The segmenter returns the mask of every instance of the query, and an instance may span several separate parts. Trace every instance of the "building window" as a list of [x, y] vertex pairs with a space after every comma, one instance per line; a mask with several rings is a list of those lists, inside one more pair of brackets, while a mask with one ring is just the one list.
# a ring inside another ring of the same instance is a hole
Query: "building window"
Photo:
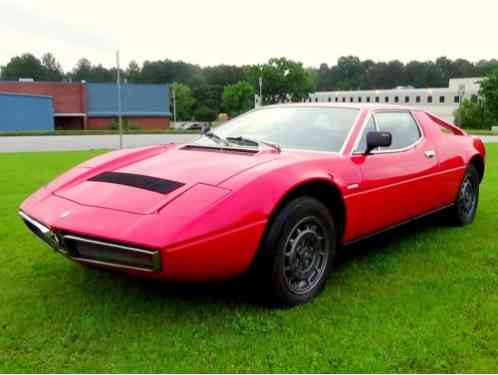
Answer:
[[432, 96], [428, 96], [427, 98], [427, 102], [430, 103], [434, 102], [433, 101], [433, 97]]
[[342, 102], [345, 102], [346, 100], [346, 98], [344, 96], [342, 99]]
[[394, 98], [395, 103], [398, 103], [399, 102], [399, 98], [400, 97], [396, 96]]
[[369, 103], [370, 103], [370, 97], [366, 97], [366, 102]]
[[378, 96], [376, 97], [375, 98], [375, 102], [378, 103], [379, 103], [380, 99]]
[[445, 101], [445, 97], [444, 96], [440, 96], [439, 99], [439, 103], [444, 103]]
[[420, 96], [416, 96], [416, 103], [420, 103], [421, 101], [421, 97]]
[[353, 102], [354, 100], [354, 98], [352, 97], [350, 97], [350, 102]]
[[454, 96], [454, 103], [459, 103], [460, 101], [460, 97], [458, 96]]
[[316, 97], [315, 100], [315, 102], [318, 102], [318, 97]]
[[335, 97], [335, 102], [338, 102], [338, 97]]
[[328, 102], [331, 102], [331, 97], [328, 97]]
[[404, 99], [405, 103], [409, 103], [410, 99], [409, 96], [405, 96], [405, 101]]
[[358, 102], [362, 102], [362, 98], [360, 97], [358, 97]]
[[384, 100], [385, 103], [388, 103], [389, 102], [389, 98], [387, 95]]

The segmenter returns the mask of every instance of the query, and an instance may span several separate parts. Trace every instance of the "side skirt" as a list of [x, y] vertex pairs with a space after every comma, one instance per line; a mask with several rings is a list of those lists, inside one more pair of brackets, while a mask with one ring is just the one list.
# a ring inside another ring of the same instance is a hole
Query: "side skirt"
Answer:
[[347, 246], [367, 239], [378, 235], [391, 230], [407, 224], [420, 219], [424, 217], [429, 216], [438, 212], [452, 207], [454, 204], [454, 203], [447, 205], [442, 207], [435, 209], [423, 214], [414, 217], [403, 221], [399, 223], [392, 225], [380, 230], [352, 240], [343, 243], [342, 246]]

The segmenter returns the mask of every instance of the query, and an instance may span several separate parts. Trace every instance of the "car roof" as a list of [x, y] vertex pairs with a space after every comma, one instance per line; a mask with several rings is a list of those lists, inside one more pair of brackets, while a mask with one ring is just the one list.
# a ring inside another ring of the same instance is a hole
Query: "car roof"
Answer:
[[326, 107], [331, 108], [345, 108], [363, 110], [361, 109], [370, 110], [385, 109], [400, 110], [421, 110], [420, 108], [416, 108], [408, 106], [374, 103], [341, 103], [319, 102], [315, 102], [311, 103], [291, 103], [268, 105], [261, 108], [296, 107], [315, 107], [322, 108]]

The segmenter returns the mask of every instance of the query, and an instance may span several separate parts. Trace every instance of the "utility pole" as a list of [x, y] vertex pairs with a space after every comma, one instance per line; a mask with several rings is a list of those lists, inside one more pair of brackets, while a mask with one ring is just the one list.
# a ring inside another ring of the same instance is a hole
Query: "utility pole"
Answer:
[[263, 79], [261, 75], [259, 78], [259, 98], [260, 106], [264, 105], [263, 104], [263, 100], [262, 91]]
[[119, 148], [122, 149], [123, 147], [122, 117], [121, 102], [121, 87], [120, 68], [119, 51], [120, 50], [116, 51], [116, 56], [117, 78], [117, 97], [118, 103], [117, 101], [118, 109], [118, 115], [119, 135]]
[[174, 126], [176, 127], [177, 118], [176, 107], [176, 93], [174, 87], [172, 90], [173, 105], [173, 109], [174, 123], [175, 124]]

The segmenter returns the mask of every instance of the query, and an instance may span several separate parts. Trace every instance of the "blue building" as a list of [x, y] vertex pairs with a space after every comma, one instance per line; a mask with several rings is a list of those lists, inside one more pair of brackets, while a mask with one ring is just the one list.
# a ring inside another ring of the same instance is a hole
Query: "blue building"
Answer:
[[[169, 120], [171, 116], [169, 87], [164, 84], [121, 84], [121, 112], [124, 119], [129, 123], [141, 128], [165, 128], [169, 127]], [[110, 127], [114, 121], [115, 122], [118, 115], [118, 92], [117, 85], [113, 83], [86, 83], [87, 128], [92, 129], [101, 129]]]
[[49, 131], [54, 130], [54, 119], [53, 102], [52, 97], [48, 96], [32, 95], [5, 93], [0, 93], [0, 132], [9, 131]]

